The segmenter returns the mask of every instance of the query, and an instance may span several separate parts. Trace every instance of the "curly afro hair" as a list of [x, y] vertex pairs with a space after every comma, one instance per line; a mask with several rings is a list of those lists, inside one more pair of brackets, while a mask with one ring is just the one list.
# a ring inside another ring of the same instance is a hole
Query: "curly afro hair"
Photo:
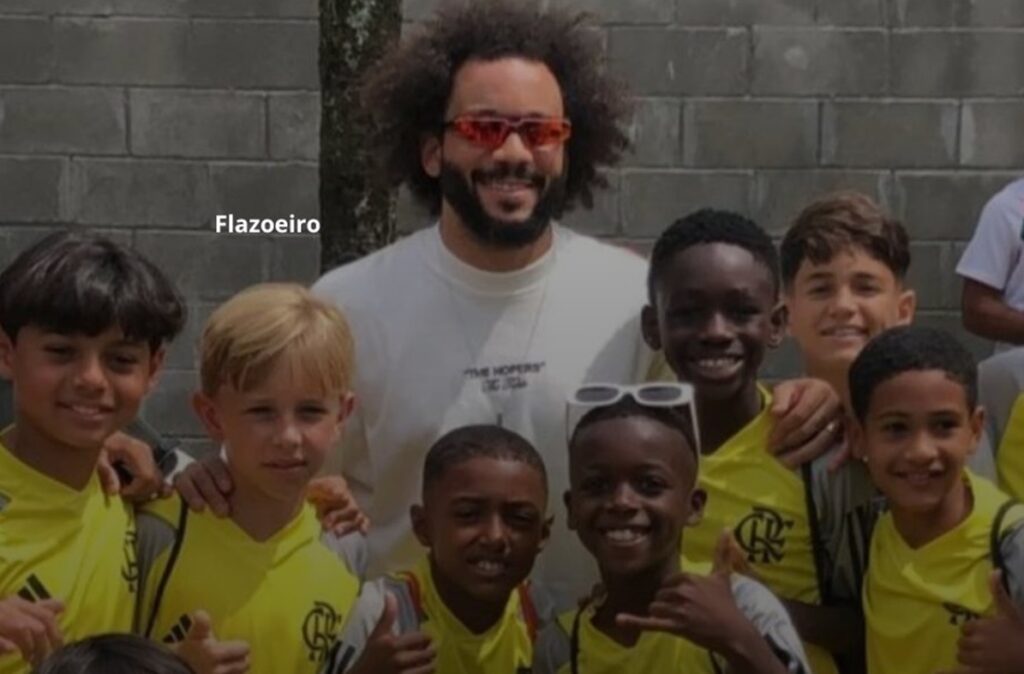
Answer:
[[571, 208], [577, 201], [590, 208], [593, 202], [593, 190], [608, 185], [598, 168], [616, 164], [629, 143], [621, 126], [630, 110], [624, 90], [607, 75], [602, 45], [596, 32], [589, 26], [586, 15], [563, 9], [542, 9], [530, 0], [472, 0], [445, 5], [423, 31], [392, 51], [368, 72], [362, 88], [363, 105], [370, 121], [369, 146], [379, 150], [385, 180], [394, 187], [406, 182], [414, 196], [436, 213], [440, 211], [441, 195], [438, 180], [425, 173], [419, 160], [423, 136], [440, 133], [457, 70], [470, 59], [491, 60], [514, 56], [546, 64], [561, 86], [567, 116], [573, 124], [572, 135], [567, 144], [566, 207]]

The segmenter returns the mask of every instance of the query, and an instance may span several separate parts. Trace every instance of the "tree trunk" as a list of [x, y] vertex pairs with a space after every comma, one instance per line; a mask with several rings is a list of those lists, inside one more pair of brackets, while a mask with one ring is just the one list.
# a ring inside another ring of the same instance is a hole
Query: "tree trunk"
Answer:
[[373, 148], [366, 147], [366, 124], [358, 98], [357, 84], [362, 74], [398, 36], [401, 23], [401, 0], [320, 0], [320, 81], [322, 90], [320, 143], [321, 272], [350, 261], [390, 243], [395, 237], [395, 198], [393, 192], [375, 178]]

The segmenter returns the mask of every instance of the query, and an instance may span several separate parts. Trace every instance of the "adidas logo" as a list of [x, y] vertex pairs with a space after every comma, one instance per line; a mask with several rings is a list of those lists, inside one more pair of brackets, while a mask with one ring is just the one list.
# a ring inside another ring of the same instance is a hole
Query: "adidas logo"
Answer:
[[183, 614], [165, 637], [161, 640], [167, 644], [174, 644], [183, 641], [188, 633], [193, 623], [192, 619], [187, 614]]
[[28, 577], [25, 584], [17, 593], [18, 596], [27, 601], [34, 603], [51, 598], [51, 595], [36, 575], [33, 574]]

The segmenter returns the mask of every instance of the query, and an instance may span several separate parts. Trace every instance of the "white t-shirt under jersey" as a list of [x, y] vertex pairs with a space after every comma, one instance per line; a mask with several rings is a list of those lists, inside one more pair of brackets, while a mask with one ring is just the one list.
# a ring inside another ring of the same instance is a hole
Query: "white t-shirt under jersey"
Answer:
[[549, 509], [557, 517], [553, 535], [535, 569], [535, 575], [557, 591], [587, 590], [596, 573], [575, 536], [566, 530], [562, 496], [568, 485], [565, 416], [567, 395], [582, 382], [636, 382], [650, 374], [653, 357], [642, 341], [638, 315], [645, 301], [646, 261], [637, 254], [555, 226], [553, 248], [529, 267], [509, 273], [486, 272], [464, 264], [446, 249], [435, 226], [413, 234], [365, 258], [328, 273], [314, 285], [314, 292], [342, 307], [355, 334], [355, 412], [347, 426], [340, 458], [342, 470], [373, 525], [368, 537], [370, 577], [411, 566], [422, 553], [411, 532], [408, 508], [420, 499], [422, 464], [429, 446], [444, 433], [462, 425], [500, 422], [532, 441], [546, 462], [550, 485]]
[[[1004, 302], [1009, 306], [1020, 311], [1024, 311], [1024, 212], [1024, 177], [1009, 184], [987, 202], [983, 210], [975, 231], [956, 268], [957, 274], [1001, 291]], [[1002, 349], [1008, 345], [999, 345]]]

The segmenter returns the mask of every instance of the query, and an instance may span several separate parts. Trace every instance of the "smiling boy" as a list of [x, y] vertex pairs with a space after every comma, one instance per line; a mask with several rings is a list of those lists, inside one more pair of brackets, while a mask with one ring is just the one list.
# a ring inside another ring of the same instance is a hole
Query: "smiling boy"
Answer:
[[139, 586], [133, 546], [137, 527], [130, 506], [103, 493], [96, 468], [104, 441], [136, 416], [163, 363], [164, 345], [182, 329], [185, 309], [169, 280], [153, 265], [134, 252], [93, 234], [62, 232], [48, 236], [19, 255], [0, 276], [0, 376], [12, 381], [15, 401], [15, 423], [0, 432], [0, 673], [24, 673], [64, 640], [79, 639], [104, 632], [130, 630]]
[[850, 365], [870, 339], [889, 328], [911, 323], [916, 306], [916, 293], [905, 284], [911, 260], [908, 236], [902, 225], [888, 215], [866, 195], [845, 191], [827, 195], [807, 206], [797, 217], [785, 235], [780, 247], [781, 271], [789, 331], [798, 343], [806, 374], [828, 381], [848, 406], [847, 375]]
[[570, 526], [596, 560], [601, 572], [602, 597], [564, 614], [541, 633], [533, 674], [588, 674], [626, 672], [729, 672], [733, 674], [809, 672], [798, 636], [778, 600], [756, 581], [730, 574], [726, 563], [720, 559], [709, 576], [693, 572], [708, 566], [681, 565], [679, 553], [684, 527], [699, 522], [706, 494], [697, 486], [698, 446], [692, 427], [676, 408], [654, 407], [639, 403], [632, 392], [623, 394], [618, 401], [593, 408], [580, 421], [570, 438], [570, 491], [564, 495]]
[[1024, 596], [1024, 510], [989, 482], [965, 469], [965, 462], [979, 442], [985, 413], [977, 404], [977, 372], [972, 356], [952, 336], [934, 329], [901, 326], [879, 335], [862, 350], [849, 371], [850, 400], [857, 420], [851, 429], [856, 453], [865, 462], [877, 487], [888, 498], [889, 512], [880, 519], [871, 538], [870, 562], [863, 593], [869, 674], [931, 674], [964, 666], [972, 673], [1020, 672], [1024, 664], [1024, 622], [1020, 619]]
[[153, 503], [139, 516], [139, 560], [143, 591], [136, 627], [145, 635], [173, 646], [200, 674], [211, 672], [317, 672], [329, 661], [358, 591], [359, 581], [324, 539], [313, 507], [305, 502], [308, 483], [317, 475], [353, 403], [347, 386], [352, 368], [351, 335], [344, 317], [335, 308], [313, 297], [304, 287], [289, 284], [264, 284], [244, 290], [216, 309], [205, 326], [199, 345], [201, 389], [194, 397], [194, 407], [212, 439], [223, 446], [233, 483], [230, 518], [221, 519], [209, 512], [191, 513], [179, 497]]
[[525, 439], [510, 431], [491, 424], [458, 428], [442, 436], [429, 450], [423, 470], [422, 503], [413, 506], [410, 513], [415, 534], [428, 552], [415, 568], [364, 586], [354, 621], [346, 628], [345, 643], [334, 671], [373, 674], [434, 672], [456, 674], [503, 674], [529, 672], [537, 630], [554, 615], [554, 607], [542, 589], [525, 582], [549, 533], [546, 472], [539, 454]]
[[752, 221], [733, 212], [704, 209], [680, 219], [664, 231], [654, 246], [649, 277], [650, 304], [643, 311], [644, 334], [652, 348], [661, 348], [676, 377], [694, 385], [703, 453], [699, 482], [709, 496], [703, 519], [686, 537], [682, 555], [691, 563], [710, 563], [723, 528], [732, 531], [749, 567], [763, 583], [784, 600], [802, 637], [815, 673], [837, 672], [836, 654], [857, 654], [861, 649], [859, 606], [860, 575], [876, 496], [868, 477], [850, 468], [831, 474], [827, 454], [794, 470], [768, 451], [773, 424], [770, 392], [758, 383], [758, 373], [767, 350], [781, 343], [785, 312], [779, 301], [778, 257], [770, 237]]

